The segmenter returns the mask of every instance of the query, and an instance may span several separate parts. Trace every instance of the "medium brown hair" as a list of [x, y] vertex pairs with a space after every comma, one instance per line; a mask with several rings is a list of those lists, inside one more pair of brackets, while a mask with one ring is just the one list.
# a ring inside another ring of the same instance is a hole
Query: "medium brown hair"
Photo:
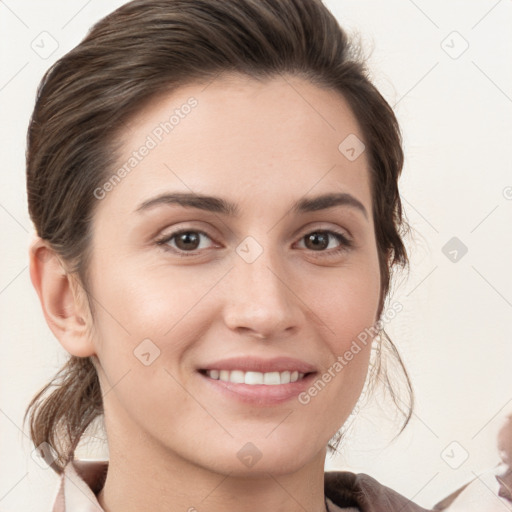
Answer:
[[[320, 0], [135, 0], [124, 5], [95, 24], [81, 43], [53, 64], [41, 81], [28, 131], [26, 164], [29, 213], [38, 234], [56, 252], [85, 291], [92, 312], [93, 306], [88, 293], [88, 265], [91, 248], [91, 221], [98, 203], [93, 191], [108, 179], [116, 165], [116, 135], [122, 130], [124, 122], [143, 108], [146, 101], [190, 83], [212, 80], [221, 73], [236, 73], [260, 80], [287, 73], [304, 78], [318, 86], [339, 92], [349, 104], [361, 128], [369, 162], [375, 232], [381, 276], [381, 293], [378, 314], [382, 313], [389, 289], [392, 271], [397, 266], [405, 268], [409, 264], [402, 237], [409, 227], [403, 216], [398, 186], [403, 160], [399, 126], [391, 108], [369, 79], [364, 61], [335, 18]], [[28, 405], [25, 415], [30, 417], [30, 435], [36, 447], [47, 442], [59, 456], [51, 465], [59, 474], [73, 455], [82, 435], [91, 422], [103, 413], [102, 395], [95, 367], [91, 359], [71, 356], [66, 364]], [[385, 333], [372, 376], [372, 382], [382, 378], [404, 417], [401, 432], [411, 417], [414, 397], [407, 373], [393, 343]], [[380, 352], [386, 342], [404, 375], [409, 403], [404, 406], [386, 371], [382, 371]]]

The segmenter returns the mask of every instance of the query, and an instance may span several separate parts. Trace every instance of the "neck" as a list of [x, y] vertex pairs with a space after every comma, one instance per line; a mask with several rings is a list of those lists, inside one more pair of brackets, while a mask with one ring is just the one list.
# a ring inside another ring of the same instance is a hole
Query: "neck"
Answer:
[[[141, 446], [138, 442], [131, 443], [124, 439], [115, 436], [109, 438], [109, 465], [105, 484], [98, 496], [98, 501], [105, 512], [133, 512], [143, 510], [155, 512], [196, 512], [202, 510], [213, 512], [239, 512], [242, 503], [244, 512], [260, 512], [267, 509], [276, 512], [325, 512], [324, 477], [325, 450], [293, 473], [266, 472], [253, 475], [216, 472], [183, 459], [160, 445], [156, 446], [147, 441]], [[202, 449], [198, 442], [198, 450]]]

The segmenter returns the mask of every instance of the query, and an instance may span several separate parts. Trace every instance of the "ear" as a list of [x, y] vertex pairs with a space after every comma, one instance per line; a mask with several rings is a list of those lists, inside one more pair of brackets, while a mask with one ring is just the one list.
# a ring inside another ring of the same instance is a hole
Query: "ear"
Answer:
[[55, 251], [49, 247], [45, 241], [36, 236], [29, 249], [30, 275], [32, 283], [39, 297], [44, 315], [48, 325], [53, 333], [67, 352], [78, 357], [87, 357], [95, 354], [95, 349], [92, 337], [90, 336], [91, 318], [88, 305], [85, 299], [86, 293], [77, 277], [67, 272]]

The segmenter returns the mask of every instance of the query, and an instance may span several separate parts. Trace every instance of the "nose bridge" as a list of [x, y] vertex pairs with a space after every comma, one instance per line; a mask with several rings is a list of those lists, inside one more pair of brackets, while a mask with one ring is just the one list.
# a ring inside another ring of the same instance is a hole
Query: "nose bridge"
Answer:
[[227, 301], [225, 316], [226, 322], [231, 329], [246, 330], [260, 337], [276, 336], [296, 326], [299, 321], [299, 309], [293, 294], [286, 282], [288, 274], [284, 266], [280, 264], [280, 256], [277, 249], [270, 248], [269, 236], [265, 238], [265, 246], [252, 237], [247, 237], [237, 246], [233, 269], [230, 273], [230, 296]]

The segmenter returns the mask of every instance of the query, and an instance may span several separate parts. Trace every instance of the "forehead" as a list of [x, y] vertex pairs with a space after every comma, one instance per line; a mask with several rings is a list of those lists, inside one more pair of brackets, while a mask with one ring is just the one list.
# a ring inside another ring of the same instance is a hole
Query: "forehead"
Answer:
[[238, 197], [252, 197], [256, 195], [269, 201], [286, 196], [294, 199], [309, 192], [315, 194], [328, 191], [354, 192], [362, 202], [370, 200], [369, 177], [365, 150], [355, 158], [347, 158], [347, 141], [358, 153], [363, 147], [363, 134], [347, 102], [340, 93], [314, 85], [302, 78], [286, 75], [260, 81], [240, 75], [224, 75], [206, 83], [191, 83], [172, 92], [156, 96], [127, 122], [119, 138], [121, 145], [117, 168], [125, 167], [124, 178], [109, 195], [109, 201], [117, 199], [125, 204], [131, 203], [138, 197], [172, 190], [229, 195], [230, 189]]

